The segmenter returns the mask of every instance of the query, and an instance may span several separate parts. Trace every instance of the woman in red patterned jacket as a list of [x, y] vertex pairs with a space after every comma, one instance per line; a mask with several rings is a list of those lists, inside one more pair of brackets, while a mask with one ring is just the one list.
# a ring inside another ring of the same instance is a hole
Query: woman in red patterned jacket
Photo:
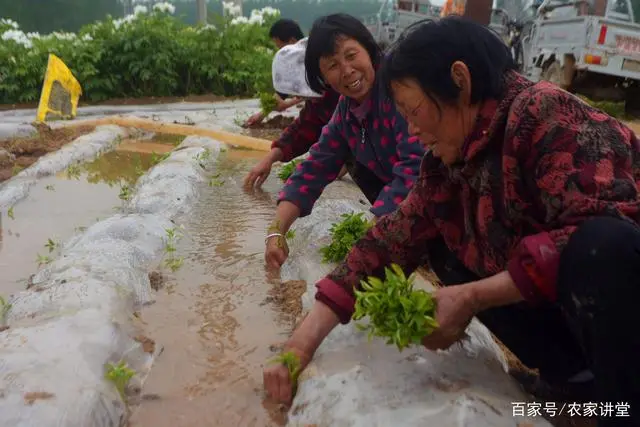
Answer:
[[[547, 385], [573, 393], [570, 401], [630, 403], [630, 418], [602, 417], [599, 426], [640, 425], [640, 335], [635, 330], [637, 305], [640, 300], [640, 141], [627, 126], [545, 81], [535, 84], [516, 73], [507, 47], [485, 27], [452, 16], [439, 21], [422, 23], [409, 31], [384, 61], [382, 73], [410, 129], [430, 150], [423, 160], [418, 181], [396, 212], [382, 218], [351, 251], [345, 262], [317, 283], [316, 303], [285, 346], [299, 355], [305, 366], [328, 333], [340, 323], [349, 323], [354, 309], [354, 290], [366, 276], [382, 277], [384, 267], [396, 262], [408, 273], [427, 262], [446, 286], [436, 291], [438, 329], [422, 341], [428, 349], [446, 349], [461, 338], [475, 315], [529, 367], [539, 369], [540, 377]], [[265, 387], [271, 396], [287, 402], [291, 397], [291, 388], [282, 365], [264, 370]]]

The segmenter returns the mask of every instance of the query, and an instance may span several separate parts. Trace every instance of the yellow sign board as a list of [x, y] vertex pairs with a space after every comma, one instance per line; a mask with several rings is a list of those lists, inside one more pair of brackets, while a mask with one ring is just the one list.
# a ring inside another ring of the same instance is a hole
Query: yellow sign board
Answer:
[[37, 122], [44, 122], [51, 119], [70, 119], [75, 117], [77, 113], [77, 107], [82, 91], [80, 84], [63, 61], [54, 54], [49, 54], [48, 63], [38, 108], [37, 113]]

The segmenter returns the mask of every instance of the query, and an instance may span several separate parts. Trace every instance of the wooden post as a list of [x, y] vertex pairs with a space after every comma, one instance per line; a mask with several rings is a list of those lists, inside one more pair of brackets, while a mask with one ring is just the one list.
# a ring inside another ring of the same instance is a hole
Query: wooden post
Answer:
[[132, 0], [124, 0], [123, 3], [124, 11], [124, 15], [122, 16], [127, 16], [133, 13], [133, 11]]
[[467, 0], [464, 13], [464, 17], [473, 21], [480, 24], [489, 26], [490, 22], [493, 2], [492, 0]]
[[207, 24], [207, 11], [206, 0], [197, 0], [197, 13], [198, 23], [205, 25]]

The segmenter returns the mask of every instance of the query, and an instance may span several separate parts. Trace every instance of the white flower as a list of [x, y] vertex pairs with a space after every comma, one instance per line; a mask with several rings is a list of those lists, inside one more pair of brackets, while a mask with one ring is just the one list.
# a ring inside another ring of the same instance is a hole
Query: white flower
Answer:
[[18, 23], [10, 19], [6, 18], [2, 18], [1, 20], [0, 18], [0, 26], [7, 26], [15, 30], [17, 30], [20, 28], [19, 27]]
[[223, 1], [222, 3], [223, 9], [223, 15], [225, 15], [237, 17], [241, 15], [242, 10], [240, 5], [236, 5], [235, 3], [231, 2], [227, 2]]
[[148, 10], [147, 6], [142, 5], [138, 5], [134, 7], [134, 15], [145, 14], [149, 11]]
[[233, 18], [231, 22], [229, 23], [232, 25], [247, 24], [249, 23], [249, 19], [246, 17], [242, 16], [238, 16], [234, 18]]
[[265, 8], [260, 9], [262, 16], [278, 16], [280, 15], [280, 11], [277, 9], [273, 8], [269, 6], [263, 7]]
[[113, 22], [115, 29], [119, 29], [121, 26], [126, 25], [130, 23], [135, 20], [135, 15], [127, 15], [126, 17], [119, 19], [113, 21]]
[[83, 41], [92, 41], [93, 39], [94, 38], [90, 35], [92, 34], [85, 34], [82, 38]]
[[4, 32], [1, 37], [2, 40], [7, 41], [12, 40], [18, 44], [20, 44], [27, 48], [32, 48], [32, 43], [25, 33], [19, 30], [12, 29], [14, 30], [9, 30]]
[[[214, 31], [218, 29], [213, 25], [211, 24], [207, 24], [203, 26], [198, 28], [197, 31], [198, 32], [210, 31]], [[191, 28], [190, 26], [189, 28]]]
[[175, 13], [175, 7], [174, 5], [170, 3], [164, 2], [165, 3], [160, 3], [154, 4], [153, 9], [156, 11], [164, 13], [173, 14]]

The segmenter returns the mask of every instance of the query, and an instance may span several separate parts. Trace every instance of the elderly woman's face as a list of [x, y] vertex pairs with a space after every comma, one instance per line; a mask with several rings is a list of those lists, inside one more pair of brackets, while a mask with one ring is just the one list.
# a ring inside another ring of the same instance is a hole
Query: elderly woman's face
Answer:
[[441, 103], [440, 110], [436, 103], [426, 95], [416, 81], [410, 79], [392, 82], [393, 95], [398, 109], [408, 123], [409, 133], [418, 136], [421, 142], [430, 149], [435, 157], [439, 157], [445, 165], [451, 164], [458, 160], [464, 137], [461, 133], [460, 125], [456, 120], [458, 115], [455, 108]]
[[[433, 155], [440, 158], [444, 164], [449, 165], [460, 159], [461, 151], [466, 135], [471, 129], [473, 122], [474, 108], [463, 102], [459, 102], [453, 105], [441, 102], [437, 104], [435, 100], [426, 95], [416, 80], [412, 79], [403, 79], [392, 82], [392, 92], [398, 109], [408, 123], [410, 133], [419, 137], [422, 143], [432, 151]], [[467, 97], [468, 91], [463, 88], [461, 92], [461, 98]], [[469, 78], [465, 78], [466, 82], [467, 90], [470, 85]]]
[[375, 78], [375, 72], [371, 60], [367, 51], [359, 42], [351, 38], [344, 37], [337, 40], [335, 52], [333, 55], [321, 58], [319, 62], [320, 71], [325, 82], [329, 85], [337, 92], [347, 97], [354, 99], [358, 102], [362, 102], [368, 95], [373, 85]]

